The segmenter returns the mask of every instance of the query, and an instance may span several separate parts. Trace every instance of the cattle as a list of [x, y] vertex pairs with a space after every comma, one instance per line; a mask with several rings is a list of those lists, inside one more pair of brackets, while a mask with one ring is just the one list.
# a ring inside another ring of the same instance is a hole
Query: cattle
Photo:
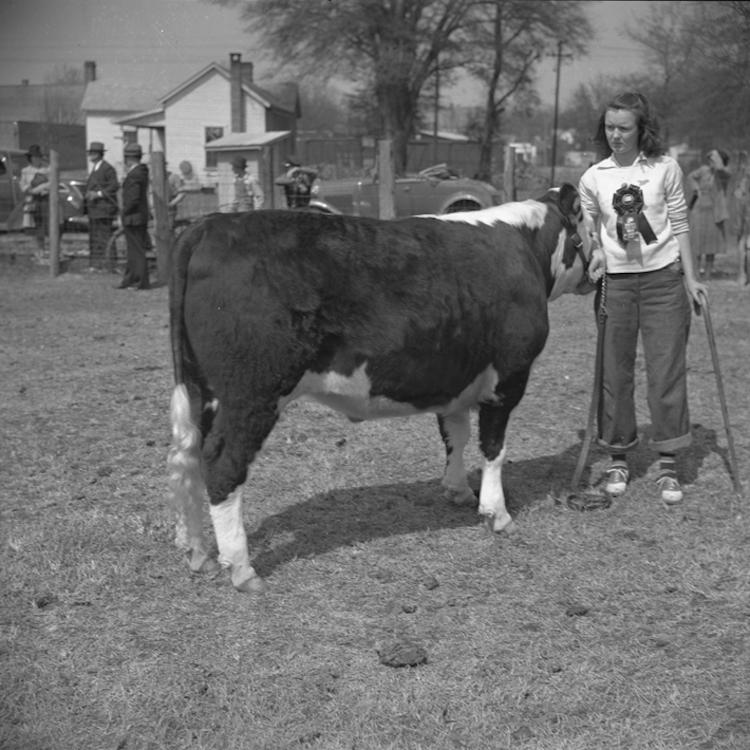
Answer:
[[170, 409], [173, 440], [168, 459], [171, 492], [177, 511], [176, 543], [187, 550], [192, 571], [216, 569], [202, 531], [206, 490], [221, 566], [229, 568], [233, 587], [244, 592], [262, 591], [264, 584], [251, 565], [242, 517], [241, 492], [249, 468], [286, 404], [305, 395], [355, 420], [435, 413], [447, 455], [442, 485], [456, 501], [478, 502], [468, 483], [462, 454], [470, 436], [470, 410], [478, 410], [479, 443], [484, 462], [477, 510], [493, 531], [509, 530], [513, 523], [506, 509], [501, 478], [507, 420], [524, 393], [532, 364], [548, 337], [548, 301], [563, 293], [591, 291], [585, 276], [591, 245], [575, 187], [566, 184], [538, 198], [470, 212], [386, 221], [360, 217], [277, 210], [207, 216], [182, 234], [176, 247], [170, 282], [170, 323], [175, 382]]

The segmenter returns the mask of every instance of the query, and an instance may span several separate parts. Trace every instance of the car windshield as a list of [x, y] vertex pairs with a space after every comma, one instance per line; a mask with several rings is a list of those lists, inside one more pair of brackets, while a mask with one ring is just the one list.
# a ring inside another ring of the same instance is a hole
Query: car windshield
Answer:
[[456, 179], [460, 176], [456, 171], [451, 169], [444, 163], [423, 169], [418, 174], [418, 176], [423, 178], [443, 180]]

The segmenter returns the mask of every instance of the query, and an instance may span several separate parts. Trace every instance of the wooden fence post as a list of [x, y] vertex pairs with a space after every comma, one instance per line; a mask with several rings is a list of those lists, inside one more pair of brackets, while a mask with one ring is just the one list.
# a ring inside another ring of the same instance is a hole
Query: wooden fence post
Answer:
[[394, 176], [393, 151], [391, 138], [378, 141], [378, 170], [379, 182], [378, 187], [379, 209], [379, 218], [384, 219], [393, 219], [395, 215], [394, 188], [395, 181]]
[[504, 176], [503, 183], [506, 202], [517, 201], [517, 196], [515, 180], [515, 148], [512, 146], [506, 146], [504, 156]]
[[59, 158], [57, 150], [50, 150], [49, 175], [49, 182], [50, 188], [48, 197], [49, 205], [48, 217], [49, 219], [49, 230], [50, 273], [53, 278], [60, 274], [59, 265], [59, 244], [60, 236], [59, 232], [60, 222], [59, 187]]
[[170, 225], [168, 205], [169, 200], [165, 156], [163, 151], [152, 151], [150, 156], [151, 174], [151, 184], [153, 201], [157, 270], [157, 279], [160, 284], [167, 283], [169, 269], [171, 262], [172, 238], [172, 229]]

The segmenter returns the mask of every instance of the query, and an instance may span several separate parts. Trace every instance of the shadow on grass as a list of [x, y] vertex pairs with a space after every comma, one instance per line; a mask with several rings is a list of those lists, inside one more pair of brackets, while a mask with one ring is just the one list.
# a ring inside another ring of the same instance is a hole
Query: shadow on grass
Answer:
[[[254, 567], [261, 576], [268, 576], [278, 567], [296, 558], [318, 555], [336, 549], [381, 538], [440, 529], [465, 528], [478, 525], [482, 522], [477, 513], [477, 506], [454, 506], [445, 496], [439, 478], [428, 481], [373, 485], [336, 490], [319, 494], [280, 513], [264, 519], [259, 528], [247, 536]], [[508, 509], [512, 515], [544, 501], [553, 487], [569, 482], [580, 449], [580, 445], [573, 445], [561, 453], [520, 461], [507, 461], [503, 468], [503, 481]], [[477, 495], [481, 478], [480, 469], [469, 474], [469, 483]], [[290, 539], [279, 544], [278, 539]]]
[[[248, 535], [248, 540], [254, 567], [261, 576], [267, 577], [278, 567], [296, 558], [315, 556], [340, 548], [381, 538], [433, 530], [471, 527], [481, 523], [475, 507], [454, 506], [444, 496], [439, 479], [428, 481], [374, 485], [336, 490], [316, 495], [264, 520], [258, 529]], [[548, 492], [556, 496], [568, 490], [581, 447], [575, 444], [556, 454], [518, 461], [507, 461], [503, 468], [503, 480], [508, 508], [513, 515], [546, 500]], [[711, 453], [718, 453], [727, 462], [726, 451], [717, 447], [715, 431], [694, 424], [692, 446], [680, 454], [679, 470], [684, 483], [696, 481], [703, 460]], [[644, 477], [657, 457], [644, 440], [629, 456], [633, 478]], [[588, 465], [605, 455], [598, 446], [592, 445]], [[469, 482], [477, 493], [481, 474], [477, 470], [470, 474]]]

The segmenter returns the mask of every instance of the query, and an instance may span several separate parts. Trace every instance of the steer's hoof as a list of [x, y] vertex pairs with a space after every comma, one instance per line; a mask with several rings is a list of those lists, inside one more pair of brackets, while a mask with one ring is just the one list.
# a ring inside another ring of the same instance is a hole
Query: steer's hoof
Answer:
[[266, 586], [262, 579], [257, 574], [238, 583], [233, 583], [235, 589], [241, 593], [258, 594], [262, 594], [265, 590]]
[[493, 533], [499, 533], [503, 532], [507, 534], [513, 533], [517, 528], [511, 517], [507, 513], [502, 516], [497, 516], [489, 514], [484, 516], [484, 522], [487, 529]]
[[207, 574], [217, 572], [219, 566], [218, 562], [204, 553], [199, 553], [194, 551], [187, 554], [188, 564], [192, 573]]
[[476, 506], [478, 502], [478, 498], [470, 488], [467, 487], [462, 489], [446, 489], [445, 492], [450, 503], [451, 504], [457, 507], [471, 507]]

